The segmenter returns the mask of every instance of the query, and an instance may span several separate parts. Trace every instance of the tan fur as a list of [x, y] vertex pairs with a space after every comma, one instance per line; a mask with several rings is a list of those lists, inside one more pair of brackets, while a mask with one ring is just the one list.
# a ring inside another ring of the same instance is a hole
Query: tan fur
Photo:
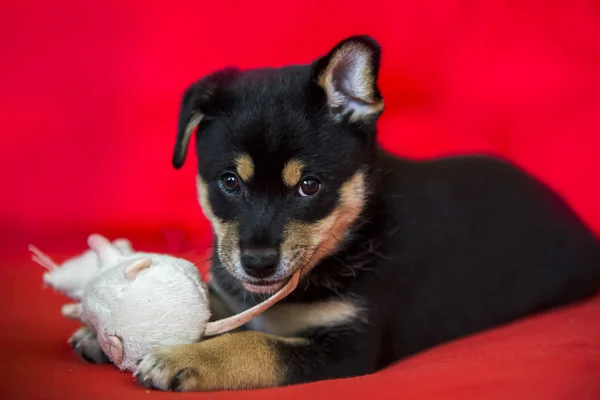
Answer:
[[237, 222], [224, 221], [214, 215], [208, 197], [208, 190], [206, 182], [197, 174], [197, 192], [198, 200], [206, 217], [211, 223], [217, 239], [217, 250], [222, 263], [232, 269], [237, 263], [239, 259], [239, 241], [238, 226]]
[[254, 175], [254, 164], [252, 158], [247, 154], [245, 153], [238, 156], [235, 161], [237, 173], [243, 181], [247, 182], [251, 181], [251, 180]]
[[194, 344], [165, 347], [155, 350], [141, 362], [138, 371], [141, 379], [149, 377], [154, 385], [164, 390], [169, 389], [175, 379], [178, 390], [195, 391], [231, 390], [265, 388], [274, 387], [282, 384], [285, 377], [285, 365], [280, 362], [276, 346], [278, 342], [288, 345], [301, 345], [305, 343], [305, 339], [294, 339], [282, 338], [258, 332], [243, 331], [220, 336]]
[[364, 107], [361, 107], [361, 112], [356, 112], [352, 114], [351, 119], [355, 120], [365, 115], [378, 113], [382, 111], [384, 107], [384, 101], [380, 98], [376, 98], [374, 91], [376, 77], [372, 68], [370, 57], [371, 55], [370, 51], [365, 45], [358, 43], [348, 43], [333, 54], [327, 66], [318, 78], [319, 85], [324, 89], [327, 94], [330, 106], [335, 108], [342, 105], [345, 100], [343, 94], [336, 90], [333, 80], [333, 71], [340, 66], [341, 63], [359, 63], [351, 68], [358, 68], [361, 73], [355, 76], [351, 76], [355, 80], [349, 83], [353, 90], [352, 96], [358, 98], [368, 104]]
[[290, 159], [284, 166], [282, 173], [282, 178], [285, 185], [291, 188], [297, 185], [300, 181], [302, 177], [304, 170], [304, 164], [300, 161], [296, 159]]
[[215, 218], [208, 198], [208, 190], [206, 182], [201, 178], [198, 173], [196, 176], [196, 183], [197, 195], [198, 201], [204, 214], [208, 220], [212, 223], [214, 218]]
[[251, 329], [275, 335], [287, 337], [294, 336], [308, 329], [319, 327], [332, 327], [347, 323], [357, 318], [360, 318], [361, 310], [352, 301], [338, 299], [333, 300], [309, 303], [298, 303], [278, 304], [257, 317], [248, 324]]
[[190, 138], [191, 140], [191, 135], [196, 128], [200, 123], [205, 115], [199, 112], [195, 112], [186, 126], [183, 137], [181, 141], [181, 154], [177, 155], [182, 159], [186, 157], [185, 156], [188, 150], [189, 144]]
[[340, 243], [344, 239], [348, 229], [360, 214], [364, 205], [366, 197], [364, 177], [363, 172], [357, 172], [352, 178], [342, 185], [339, 205], [334, 210], [328, 217], [314, 223], [295, 221], [288, 221], [285, 226], [281, 252], [284, 258], [288, 260], [299, 258], [303, 266], [304, 275], [317, 264], [319, 260], [335, 251]]

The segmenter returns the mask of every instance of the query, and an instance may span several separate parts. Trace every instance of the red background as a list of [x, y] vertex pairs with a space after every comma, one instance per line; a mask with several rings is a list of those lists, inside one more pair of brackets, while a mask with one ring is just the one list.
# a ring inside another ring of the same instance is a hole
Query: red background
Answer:
[[[256, 67], [308, 62], [329, 50], [337, 41], [351, 34], [367, 33], [379, 40], [384, 50], [380, 81], [387, 108], [380, 122], [380, 139], [386, 147], [405, 156], [422, 158], [456, 153], [485, 152], [503, 155], [544, 180], [560, 192], [595, 231], [600, 233], [600, 5], [598, 1], [454, 1], [450, 0], [390, 1], [188, 1], [168, 2], [111, 0], [93, 1], [2, 0], [0, 10], [0, 235], [3, 281], [4, 340], [19, 340], [34, 328], [24, 324], [23, 314], [38, 319], [46, 309], [36, 307], [42, 299], [25, 301], [22, 293], [37, 294], [14, 268], [29, 269], [25, 244], [33, 240], [49, 252], [60, 247], [69, 255], [79, 250], [86, 235], [93, 231], [164, 243], [163, 232], [166, 228], [172, 249], [184, 236], [189, 244], [206, 243], [208, 230], [194, 196], [194, 156], [180, 172], [170, 167], [179, 98], [185, 86], [204, 74], [226, 65]], [[426, 376], [438, 382], [454, 381], [435, 373]], [[574, 341], [589, 342], [582, 327]], [[12, 354], [17, 358], [23, 342], [14, 342]], [[73, 327], [62, 322], [58, 338]], [[41, 361], [33, 360], [29, 368], [45, 368]], [[55, 314], [48, 323], [61, 325]], [[23, 304], [31, 305], [26, 314]]]
[[384, 52], [380, 81], [387, 107], [380, 125], [380, 138], [388, 148], [411, 157], [480, 151], [500, 153], [538, 175], [561, 191], [594, 228], [600, 231], [600, 165], [597, 161], [600, 149], [600, 4], [596, 1], [547, 1], [491, 2], [438, 0], [401, 2], [321, 1], [284, 2], [208, 1], [165, 2], [109, 0], [99, 2], [3, 0], [0, 13], [1, 83], [0, 117], [1, 131], [0, 154], [3, 194], [0, 198], [0, 224], [6, 233], [33, 232], [53, 234], [58, 229], [158, 229], [166, 227], [191, 228], [205, 226], [195, 200], [193, 156], [181, 173], [169, 167], [179, 99], [185, 86], [206, 73], [226, 65], [246, 67], [271, 66], [312, 61], [348, 34], [369, 33], [381, 42]]

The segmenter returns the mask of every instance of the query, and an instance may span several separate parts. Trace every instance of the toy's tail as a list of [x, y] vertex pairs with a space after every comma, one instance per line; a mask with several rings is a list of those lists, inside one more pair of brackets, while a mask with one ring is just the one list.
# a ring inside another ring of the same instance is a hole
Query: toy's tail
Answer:
[[41, 251], [36, 247], [32, 245], [29, 245], [28, 248], [32, 253], [32, 260], [48, 270], [48, 271], [52, 271], [60, 267], [46, 254]]
[[212, 336], [226, 332], [237, 328], [245, 324], [252, 319], [272, 306], [292, 292], [297, 286], [299, 279], [300, 271], [296, 271], [287, 284], [271, 297], [264, 301], [245, 311], [230, 317], [216, 321], [207, 323], [204, 333], [204, 336]]

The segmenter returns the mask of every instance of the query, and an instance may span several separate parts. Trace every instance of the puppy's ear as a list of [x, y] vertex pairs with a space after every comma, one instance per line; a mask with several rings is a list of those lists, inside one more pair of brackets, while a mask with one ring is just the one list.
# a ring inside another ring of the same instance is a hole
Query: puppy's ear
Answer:
[[374, 39], [368, 36], [354, 36], [344, 40], [338, 44], [325, 56], [317, 60], [313, 66], [313, 75], [317, 83], [325, 92], [329, 108], [333, 116], [337, 119], [348, 117], [351, 122], [375, 120], [382, 113], [384, 106], [383, 99], [379, 91], [377, 84], [381, 54], [380, 46]]
[[229, 81], [239, 74], [240, 70], [233, 68], [227, 68], [209, 75], [198, 81], [189, 87], [185, 92], [182, 99], [178, 122], [178, 130], [172, 160], [172, 164], [177, 170], [184, 164], [192, 133], [198, 128], [202, 121], [215, 115], [218, 111], [219, 107], [223, 105], [223, 86]]

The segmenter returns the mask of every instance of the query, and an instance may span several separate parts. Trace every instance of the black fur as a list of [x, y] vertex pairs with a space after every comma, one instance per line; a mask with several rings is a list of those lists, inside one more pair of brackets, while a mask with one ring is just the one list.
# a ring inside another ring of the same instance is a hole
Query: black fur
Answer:
[[[343, 297], [357, 298], [366, 309], [365, 318], [332, 328], [315, 328], [300, 334], [311, 340], [308, 346], [277, 345], [280, 359], [286, 370], [285, 384], [372, 373], [403, 357], [456, 338], [489, 328], [550, 308], [591, 297], [600, 284], [600, 247], [596, 238], [560, 197], [537, 180], [504, 161], [481, 156], [457, 157], [415, 162], [397, 158], [381, 150], [375, 140], [376, 115], [350, 122], [351, 114], [328, 108], [324, 90], [316, 82], [331, 58], [330, 54], [310, 65], [246, 71], [229, 69], [199, 81], [187, 91], [181, 108], [179, 146], [183, 129], [194, 111], [201, 110], [206, 116], [197, 130], [196, 147], [199, 174], [207, 183], [213, 213], [222, 220], [240, 222], [240, 237], [253, 237], [257, 246], [278, 246], [286, 219], [314, 222], [328, 216], [338, 203], [340, 186], [361, 169], [365, 172], [370, 195], [363, 210], [337, 253], [323, 259], [284, 302], [304, 302]], [[320, 178], [322, 189], [312, 198], [300, 198], [280, 181], [283, 164], [292, 157], [301, 159], [308, 167], [306, 174]], [[255, 162], [255, 176], [250, 184], [243, 184], [240, 194], [230, 195], [220, 189], [218, 181], [224, 172], [235, 172], [234, 158], [241, 152], [250, 154]], [[255, 296], [248, 295], [226, 267], [228, 262], [215, 255], [212, 268], [217, 284], [249, 307]], [[377, 74], [380, 56], [378, 45], [369, 37], [353, 37], [333, 49], [353, 41], [365, 44], [372, 52], [373, 73]], [[184, 161], [174, 156], [174, 166], [179, 167]], [[374, 88], [376, 99], [380, 97], [379, 89]]]

